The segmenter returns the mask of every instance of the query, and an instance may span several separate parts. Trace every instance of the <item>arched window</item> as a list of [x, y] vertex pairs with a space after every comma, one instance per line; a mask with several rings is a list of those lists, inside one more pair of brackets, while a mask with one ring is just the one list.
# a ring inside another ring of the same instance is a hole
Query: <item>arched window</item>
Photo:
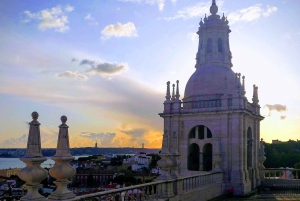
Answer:
[[195, 171], [199, 171], [199, 152], [200, 150], [198, 145], [194, 143], [190, 145], [189, 146], [188, 163], [188, 170]]
[[196, 128], [197, 127], [195, 127], [191, 129], [189, 133], [189, 138], [195, 138], [196, 134], [195, 136]]
[[212, 40], [210, 37], [207, 41], [207, 53], [212, 53]]
[[200, 125], [193, 127], [190, 131], [188, 135], [189, 139], [194, 138], [202, 140], [208, 138], [212, 138], [212, 133], [209, 128], [203, 125]]
[[218, 38], [218, 52], [222, 52], [222, 39], [220, 38]]
[[212, 154], [213, 156], [212, 144], [208, 143], [204, 145], [203, 150], [203, 169], [204, 171], [208, 171], [212, 170]]

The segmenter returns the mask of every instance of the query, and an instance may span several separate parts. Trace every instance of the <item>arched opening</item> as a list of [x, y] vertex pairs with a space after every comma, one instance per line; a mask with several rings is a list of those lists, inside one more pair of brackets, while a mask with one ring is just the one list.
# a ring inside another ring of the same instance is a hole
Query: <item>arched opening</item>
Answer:
[[190, 145], [189, 144], [188, 161], [188, 170], [195, 171], [199, 171], [199, 152], [200, 150], [198, 145], [194, 143]]
[[212, 53], [212, 40], [210, 37], [207, 41], [207, 53]]
[[218, 38], [218, 52], [222, 52], [223, 47], [221, 46], [223, 46], [222, 43], [222, 39], [220, 38]]
[[252, 135], [252, 131], [250, 127], [248, 127], [247, 134], [247, 167], [250, 168], [252, 167], [252, 141], [253, 143]]
[[192, 138], [196, 138], [196, 127], [194, 127], [190, 130], [189, 135], [190, 140]]
[[209, 128], [203, 125], [200, 125], [193, 127], [190, 131], [188, 136], [190, 140], [192, 138], [200, 139], [200, 140], [208, 138], [212, 138], [212, 134]]
[[203, 150], [203, 169], [204, 171], [208, 171], [212, 170], [212, 157], [213, 153], [212, 148], [212, 144], [208, 143], [204, 145]]

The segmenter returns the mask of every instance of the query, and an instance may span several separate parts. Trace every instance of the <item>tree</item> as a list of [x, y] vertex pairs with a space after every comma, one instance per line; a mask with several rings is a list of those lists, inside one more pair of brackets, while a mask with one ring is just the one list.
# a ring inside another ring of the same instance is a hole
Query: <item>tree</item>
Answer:
[[110, 165], [113, 166], [121, 166], [123, 163], [122, 159], [118, 157], [114, 157], [116, 158], [112, 158], [110, 162]]

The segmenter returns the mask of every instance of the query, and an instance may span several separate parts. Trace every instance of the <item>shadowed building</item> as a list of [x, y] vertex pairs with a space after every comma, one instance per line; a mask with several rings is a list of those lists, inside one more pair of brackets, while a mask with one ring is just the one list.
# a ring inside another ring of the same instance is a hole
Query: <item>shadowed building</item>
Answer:
[[159, 114], [164, 120], [164, 131], [162, 151], [161, 156], [166, 160], [170, 162], [165, 167], [171, 172], [170, 176], [174, 178], [191, 175], [202, 174], [209, 172], [224, 172], [224, 179], [223, 183], [224, 189], [233, 187], [236, 194], [244, 195], [260, 184], [259, 170], [260, 122], [263, 118], [260, 114], [260, 107], [258, 97], [258, 89], [254, 84], [252, 102], [249, 102], [246, 96], [245, 85], [245, 77], [239, 73], [235, 73], [232, 69], [232, 55], [230, 50], [229, 35], [230, 31], [226, 17], [217, 15], [218, 9], [215, 0], [213, 0], [210, 9], [211, 15], [200, 21], [200, 26], [198, 31], [199, 39], [198, 51], [196, 55], [196, 69], [189, 79], [185, 88], [184, 98], [181, 101], [179, 91], [179, 82], [177, 81], [176, 90], [174, 83], [171, 87], [168, 81], [167, 86], [166, 99], [164, 103], [164, 112]]

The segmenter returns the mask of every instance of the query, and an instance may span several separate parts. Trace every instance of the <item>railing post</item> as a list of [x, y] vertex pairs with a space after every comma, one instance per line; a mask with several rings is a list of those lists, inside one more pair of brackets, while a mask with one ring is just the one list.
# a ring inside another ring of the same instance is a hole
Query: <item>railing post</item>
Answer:
[[39, 115], [36, 111], [31, 114], [33, 120], [28, 124], [30, 125], [27, 146], [26, 153], [24, 157], [19, 160], [23, 161], [27, 166], [19, 171], [18, 175], [22, 180], [26, 182], [25, 186], [28, 191], [26, 195], [21, 198], [21, 200], [26, 201], [32, 200], [39, 201], [46, 200], [46, 198], [39, 194], [38, 189], [42, 186], [40, 182], [47, 177], [48, 173], [46, 170], [41, 167], [41, 162], [42, 163], [48, 159], [44, 158], [41, 152], [41, 150], [40, 127], [39, 129], [40, 124], [37, 120]]
[[69, 140], [68, 129], [69, 127], [65, 124], [67, 120], [67, 116], [62, 116], [61, 119], [62, 124], [59, 127], [59, 131], [56, 154], [51, 158], [51, 159], [55, 161], [55, 165], [50, 169], [50, 175], [56, 179], [57, 179], [54, 183], [56, 184], [57, 188], [48, 198], [48, 199], [53, 200], [63, 200], [76, 197], [74, 193], [68, 190], [67, 185], [70, 183], [69, 178], [71, 178], [76, 174], [76, 170], [68, 164], [75, 159], [70, 153]]

